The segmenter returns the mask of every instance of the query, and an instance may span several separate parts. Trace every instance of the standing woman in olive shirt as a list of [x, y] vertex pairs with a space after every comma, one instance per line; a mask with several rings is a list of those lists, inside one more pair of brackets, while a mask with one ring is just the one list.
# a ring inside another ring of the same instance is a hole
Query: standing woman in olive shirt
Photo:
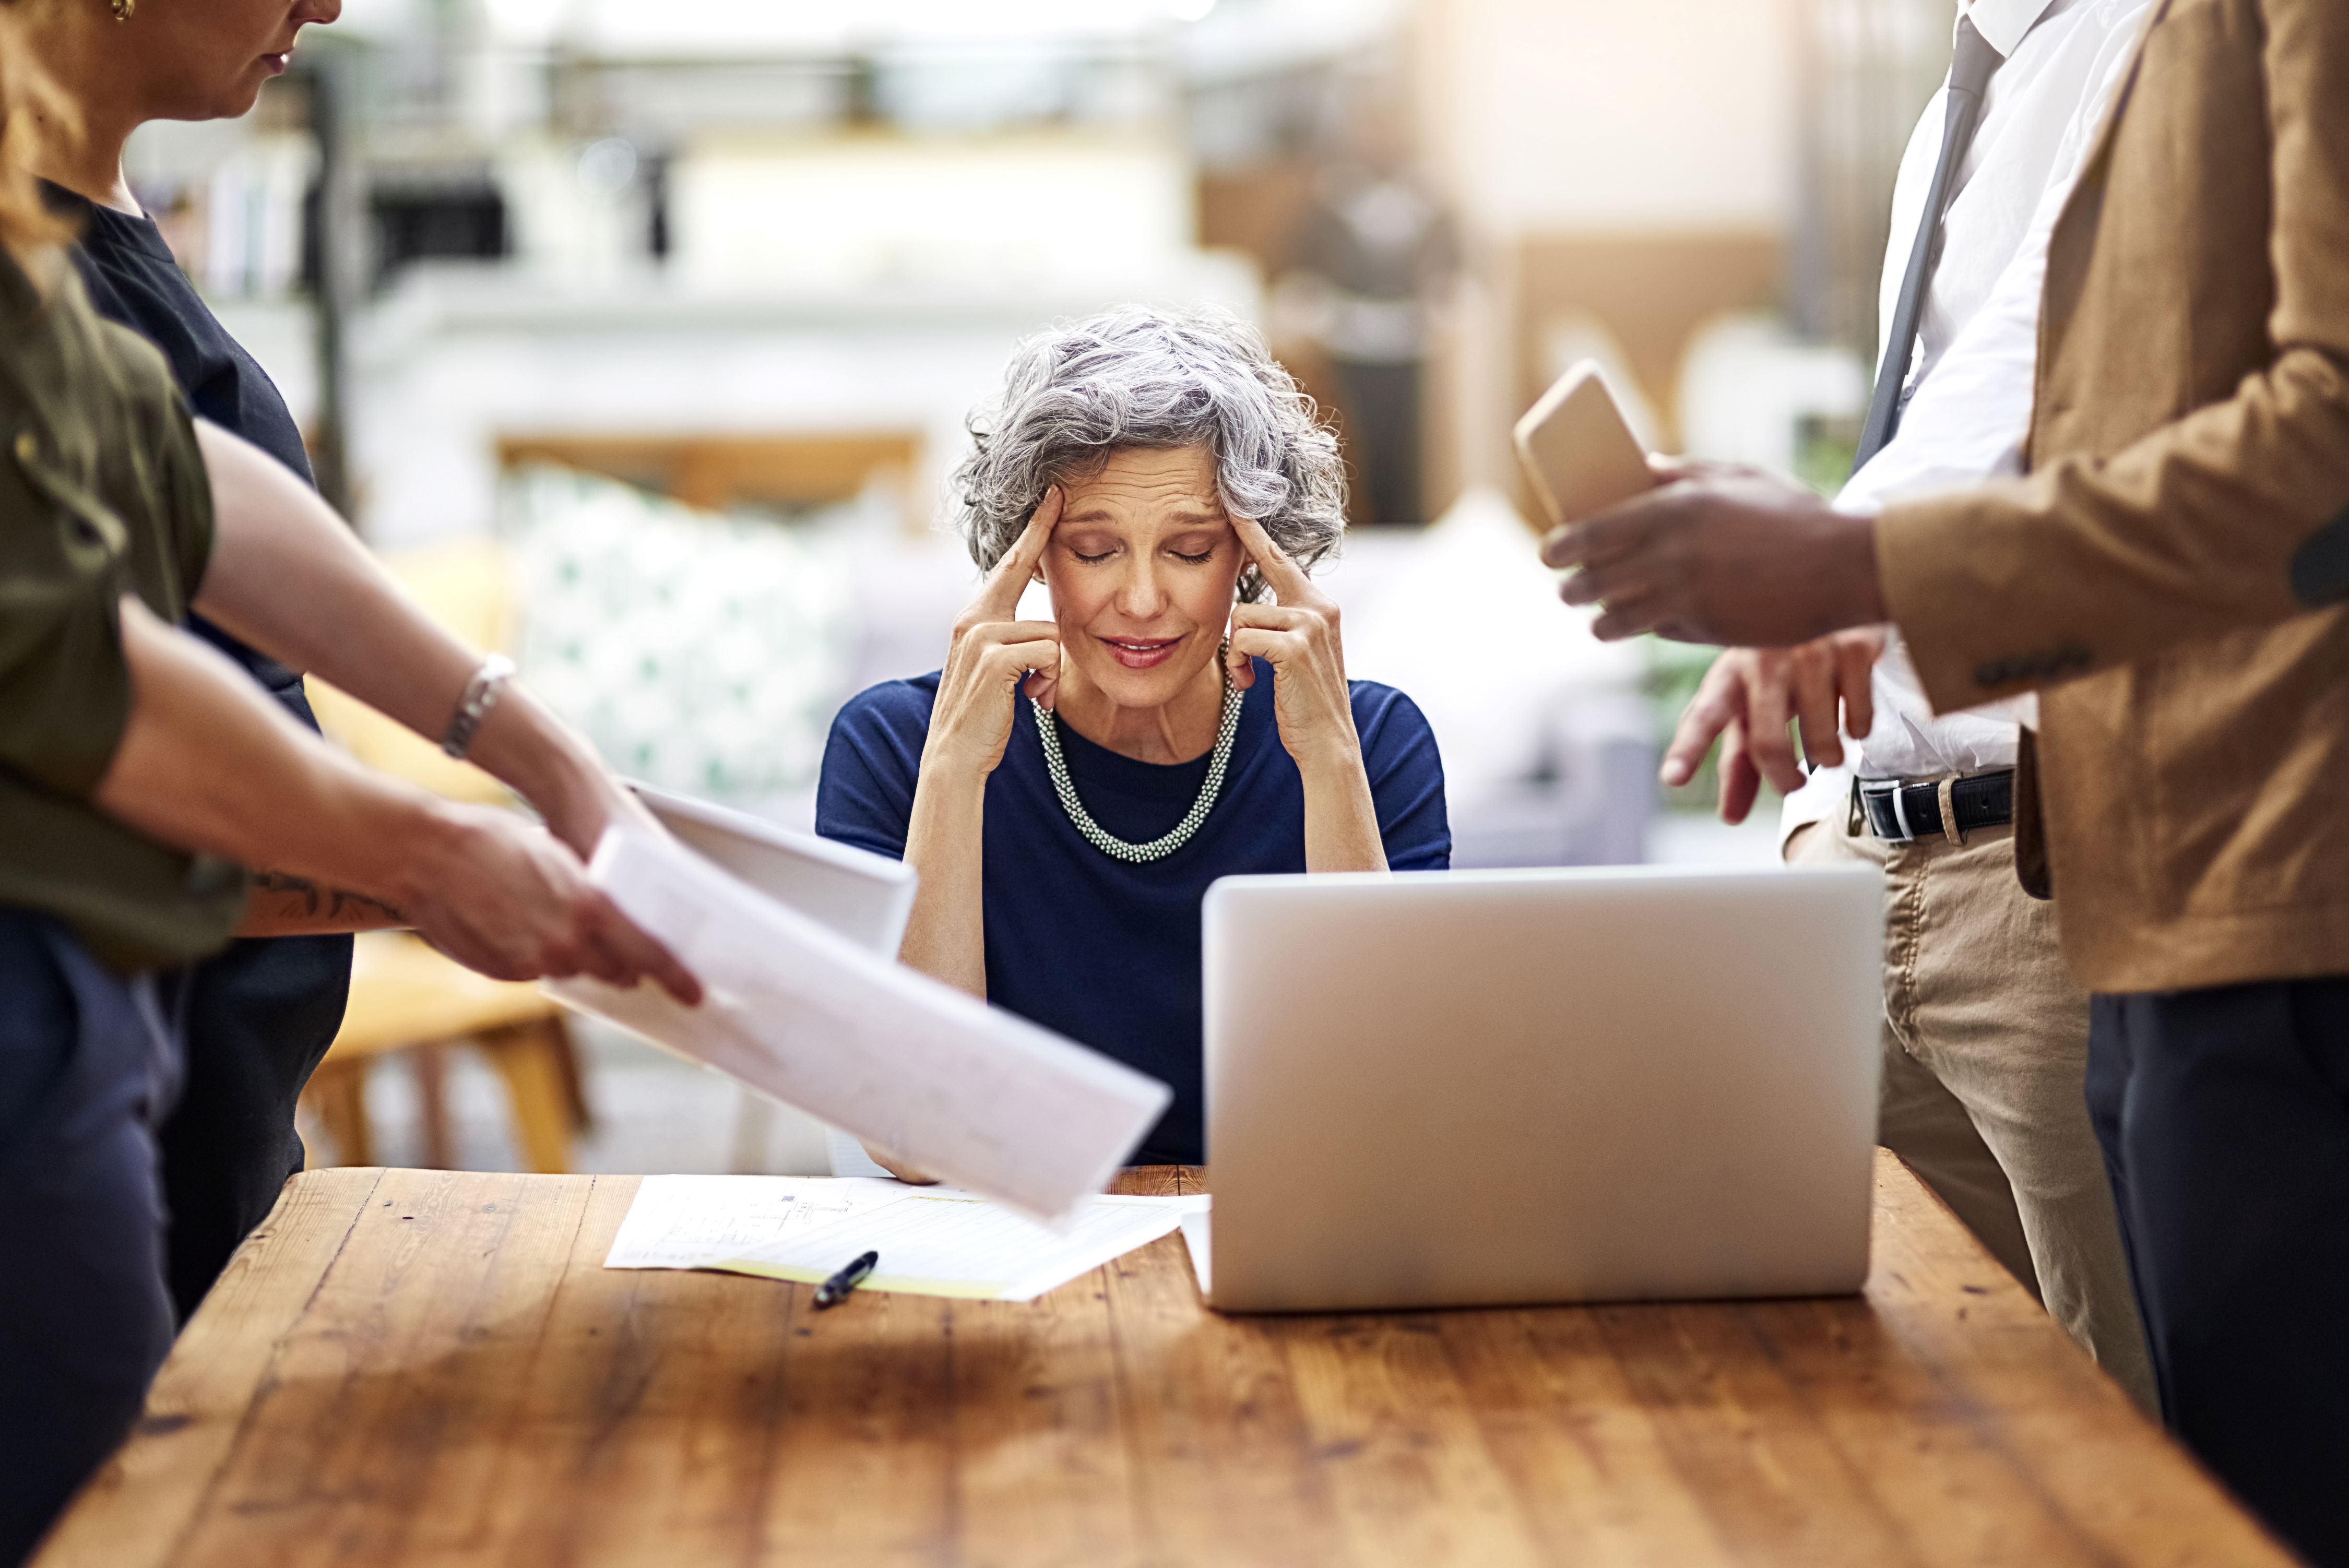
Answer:
[[[244, 438], [308, 483], [312, 477], [299, 430], [274, 384], [202, 303], [121, 174], [123, 144], [146, 120], [235, 118], [251, 110], [264, 82], [285, 70], [300, 27], [336, 20], [341, 0], [10, 0], [32, 56], [80, 118], [78, 138], [44, 138], [31, 151], [50, 206], [78, 229], [72, 256], [94, 308], [156, 345], [196, 417]], [[350, 969], [350, 936], [307, 934], [243, 941], [185, 971], [176, 982], [189, 1048], [186, 1084], [162, 1135], [172, 1297], [181, 1321], [187, 1319], [243, 1239], [266, 1216], [284, 1181], [304, 1163], [294, 1117], [299, 1093], [341, 1025]], [[316, 728], [299, 676], [197, 616], [188, 628], [222, 650], [305, 727]]]
[[[12, 108], [25, 75], [7, 15], [0, 11], [0, 1568], [12, 1568], [129, 1427], [173, 1336], [154, 1123], [171, 1101], [181, 1056], [156, 972], [208, 959], [259, 913], [240, 865], [270, 866], [379, 903], [460, 961], [509, 980], [586, 973], [624, 987], [652, 977], [689, 1005], [698, 985], [587, 882], [580, 853], [634, 806], [578, 737], [404, 597], [316, 494], [250, 443], [191, 416], [159, 352], [128, 329], [98, 318], [61, 247], [71, 232], [48, 213], [16, 157], [27, 119]], [[214, 647], [174, 626], [196, 612], [472, 758], [531, 801], [546, 823], [444, 801], [365, 769], [301, 727]]]

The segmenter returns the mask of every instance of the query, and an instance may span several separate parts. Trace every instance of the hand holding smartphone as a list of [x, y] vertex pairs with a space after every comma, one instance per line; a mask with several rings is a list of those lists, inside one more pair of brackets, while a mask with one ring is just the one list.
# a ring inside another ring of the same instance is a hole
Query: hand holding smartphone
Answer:
[[1658, 481], [1639, 442], [1604, 382], [1598, 362], [1586, 359], [1570, 367], [1517, 422], [1514, 433], [1516, 448], [1532, 487], [1554, 527], [1578, 521], [1653, 488]]

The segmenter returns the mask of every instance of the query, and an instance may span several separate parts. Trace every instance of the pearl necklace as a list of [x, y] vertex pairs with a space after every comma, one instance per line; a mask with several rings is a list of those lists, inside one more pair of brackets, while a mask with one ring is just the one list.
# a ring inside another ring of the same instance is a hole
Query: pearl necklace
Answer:
[[1071, 778], [1058, 734], [1054, 713], [1030, 697], [1050, 778], [1066, 814], [1080, 834], [1101, 851], [1126, 863], [1146, 863], [1168, 857], [1187, 843], [1206, 820], [1218, 797], [1232, 752], [1245, 694], [1233, 685], [1228, 663], [1219, 655], [1224, 669], [1224, 692], [1217, 738], [1201, 792], [1189, 811], [1168, 833], [1145, 844], [1133, 844], [1117, 838], [1100, 827], [1082, 805]]

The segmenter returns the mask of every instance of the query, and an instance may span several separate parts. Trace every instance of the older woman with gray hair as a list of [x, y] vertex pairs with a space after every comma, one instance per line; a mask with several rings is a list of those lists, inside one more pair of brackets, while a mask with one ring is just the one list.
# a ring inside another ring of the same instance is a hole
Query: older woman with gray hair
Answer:
[[[1444, 869], [1451, 852], [1439, 757], [1425, 718], [1400, 692], [1345, 677], [1338, 608], [1308, 576], [1341, 540], [1344, 480], [1336, 439], [1253, 330], [1228, 315], [1126, 307], [1035, 335], [1015, 353], [1002, 397], [973, 418], [975, 450], [956, 474], [961, 528], [986, 582], [955, 627], [943, 671], [863, 692], [835, 719], [823, 769], [816, 825], [825, 836], [907, 861], [921, 873], [905, 962], [1168, 1081], [1176, 1097], [1142, 1158], [1195, 1162], [1204, 1157], [1200, 976], [1200, 901], [1214, 880], [1236, 873]], [[1021, 592], [1033, 580], [1050, 591], [1051, 620], [1018, 620]]]

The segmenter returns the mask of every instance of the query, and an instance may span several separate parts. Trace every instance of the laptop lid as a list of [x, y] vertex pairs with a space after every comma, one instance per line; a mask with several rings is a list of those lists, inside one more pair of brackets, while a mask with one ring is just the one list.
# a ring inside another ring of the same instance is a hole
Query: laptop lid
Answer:
[[1614, 869], [1230, 878], [1210, 889], [1205, 910], [1206, 1073], [1212, 1184], [1212, 1300], [1224, 1309], [1272, 1311], [1822, 1294], [1857, 1290], [1866, 1275], [1881, 1014], [1882, 890], [1874, 871]]

